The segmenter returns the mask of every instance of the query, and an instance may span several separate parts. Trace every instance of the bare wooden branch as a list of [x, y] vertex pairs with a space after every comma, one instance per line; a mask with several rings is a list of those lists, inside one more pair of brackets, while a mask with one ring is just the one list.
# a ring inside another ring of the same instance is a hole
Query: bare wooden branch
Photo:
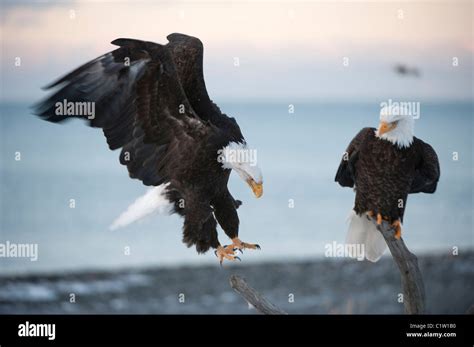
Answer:
[[[406, 314], [420, 314], [424, 313], [425, 307], [425, 292], [423, 280], [416, 256], [408, 250], [402, 238], [398, 239], [395, 238], [395, 229], [386, 221], [382, 221], [382, 225], [377, 225], [376, 220], [372, 220], [382, 234], [389, 248], [393, 258], [399, 269], [401, 276], [401, 281], [403, 292], [403, 300]], [[230, 278], [231, 287], [260, 312], [264, 314], [288, 314], [276, 306], [266, 299], [254, 289], [248, 285], [244, 279], [233, 274]]]
[[230, 284], [233, 289], [238, 293], [259, 312], [264, 314], [271, 315], [277, 315], [288, 314], [276, 306], [265, 298], [259, 293], [254, 289], [248, 285], [244, 279], [236, 275], [232, 275], [230, 278]]
[[395, 238], [395, 231], [391, 225], [386, 221], [383, 221], [381, 225], [376, 224], [376, 220], [373, 218], [373, 222], [377, 225], [377, 228], [382, 234], [400, 271], [403, 291], [403, 300], [406, 314], [420, 314], [424, 313], [425, 307], [425, 291], [422, 276], [418, 266], [418, 261], [416, 256], [408, 250], [402, 238], [398, 239]]

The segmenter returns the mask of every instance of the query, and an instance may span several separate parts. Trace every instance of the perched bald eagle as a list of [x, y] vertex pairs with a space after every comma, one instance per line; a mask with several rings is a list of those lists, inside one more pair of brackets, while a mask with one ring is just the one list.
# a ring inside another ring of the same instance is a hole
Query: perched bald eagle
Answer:
[[[132, 205], [113, 223], [112, 228], [123, 226], [154, 212], [177, 213], [184, 217], [183, 241], [188, 247], [195, 246], [198, 253], [203, 253], [214, 247], [218, 261], [239, 259], [235, 254], [236, 249], [258, 249], [259, 245], [242, 242], [238, 239], [239, 225], [237, 210], [241, 202], [233, 198], [227, 187], [231, 170], [235, 170], [238, 174], [252, 189], [256, 197], [260, 197], [263, 191], [261, 170], [244, 152], [250, 150], [235, 119], [225, 115], [209, 98], [203, 76], [203, 46], [200, 39], [177, 33], [167, 36], [169, 41], [166, 45], [131, 39], [118, 39], [113, 41], [119, 48], [89, 62], [44, 88], [55, 90], [53, 94], [35, 106], [35, 114], [48, 121], [56, 123], [75, 117], [87, 119], [88, 125], [102, 129], [111, 150], [122, 148], [120, 155], [120, 163], [127, 166], [130, 177], [141, 180], [146, 186], [155, 186]], [[217, 221], [233, 243], [228, 246], [221, 246], [216, 229]]]
[[364, 252], [367, 259], [375, 262], [381, 257], [386, 248], [386, 243], [381, 234], [371, 220], [372, 216], [380, 225], [383, 219], [391, 222], [395, 230], [395, 237], [401, 238], [401, 226], [406, 205], [408, 194], [415, 193], [434, 193], [440, 176], [440, 170], [437, 154], [431, 146], [414, 136], [414, 120], [413, 116], [386, 107], [381, 110], [379, 128], [363, 128], [351, 142], [343, 156], [334, 180], [344, 187], [354, 187], [356, 195], [354, 207], [350, 219], [350, 223], [346, 243], [364, 245]]

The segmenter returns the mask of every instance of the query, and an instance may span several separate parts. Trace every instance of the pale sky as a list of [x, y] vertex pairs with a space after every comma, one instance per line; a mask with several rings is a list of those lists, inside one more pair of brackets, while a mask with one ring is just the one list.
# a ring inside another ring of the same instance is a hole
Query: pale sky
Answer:
[[[304, 99], [335, 99], [366, 100], [390, 98], [473, 100], [473, 2], [455, 0], [410, 2], [286, 1], [225, 1], [221, 2], [207, 1], [73, 1], [1, 1], [1, 100], [33, 100], [45, 95], [39, 88], [76, 67], [114, 48], [109, 42], [119, 37], [129, 37], [164, 43], [169, 33], [179, 32], [198, 37], [203, 41], [205, 49], [204, 65], [206, 80], [211, 98], [216, 100], [265, 99], [288, 101]], [[397, 62], [418, 68], [422, 74], [420, 78], [404, 77], [395, 74], [393, 67]], [[15, 57], [21, 57], [21, 66], [15, 66]], [[453, 66], [453, 59], [457, 59], [459, 66]], [[240, 65], [234, 66], [237, 58]]]

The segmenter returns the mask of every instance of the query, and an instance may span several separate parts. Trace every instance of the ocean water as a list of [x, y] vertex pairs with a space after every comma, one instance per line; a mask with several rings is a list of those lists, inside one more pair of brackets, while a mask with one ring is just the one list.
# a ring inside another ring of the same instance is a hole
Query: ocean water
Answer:
[[[148, 189], [139, 181], [129, 179], [127, 169], [119, 164], [117, 151], [110, 151], [100, 130], [88, 128], [76, 120], [60, 125], [45, 122], [30, 114], [27, 104], [7, 104], [1, 104], [0, 159], [0, 242], [37, 243], [39, 248], [39, 260], [0, 258], [1, 274], [137, 267], [167, 266], [189, 264], [218, 263], [212, 251], [202, 256], [185, 247], [181, 240], [182, 219], [177, 216], [155, 216], [125, 228], [113, 231], [108, 228], [112, 221]], [[288, 114], [288, 104], [283, 102], [219, 102], [222, 110], [236, 118], [250, 146], [258, 150], [258, 161], [264, 176], [264, 196], [256, 200], [245, 183], [233, 173], [229, 187], [234, 197], [244, 202], [239, 209], [241, 240], [260, 243], [262, 251], [246, 251], [242, 258], [243, 262], [304, 259], [324, 257], [325, 244], [344, 241], [347, 226], [346, 219], [353, 204], [354, 194], [351, 189], [341, 187], [333, 181], [341, 155], [352, 138], [362, 127], [378, 125], [379, 103], [295, 103], [295, 113]], [[436, 193], [411, 195], [408, 200], [403, 235], [408, 247], [415, 253], [450, 253], [455, 246], [461, 251], [474, 248], [473, 231], [473, 103], [421, 103], [421, 119], [416, 121], [416, 135], [432, 145], [439, 155], [441, 166], [441, 180]], [[221, 244], [229, 242], [223, 231], [219, 230]], [[70, 208], [70, 199], [75, 199], [75, 208]], [[457, 152], [459, 160], [453, 160], [453, 152]], [[14, 160], [19, 151], [22, 160]], [[290, 198], [295, 206], [290, 208]]]

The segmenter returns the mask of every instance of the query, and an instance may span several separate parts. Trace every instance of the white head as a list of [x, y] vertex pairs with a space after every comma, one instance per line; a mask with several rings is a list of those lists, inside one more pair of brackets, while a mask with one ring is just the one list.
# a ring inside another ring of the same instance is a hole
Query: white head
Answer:
[[249, 149], [246, 143], [240, 143], [232, 142], [218, 152], [218, 160], [224, 169], [234, 169], [238, 174], [250, 187], [257, 198], [261, 197], [263, 193], [263, 179], [261, 171], [257, 164], [257, 151], [254, 149]]
[[408, 147], [412, 144], [414, 135], [414, 119], [412, 115], [397, 111], [393, 112], [391, 107], [382, 107], [380, 114], [380, 124], [376, 134], [377, 137], [391, 142], [392, 144], [396, 145], [400, 148]]

